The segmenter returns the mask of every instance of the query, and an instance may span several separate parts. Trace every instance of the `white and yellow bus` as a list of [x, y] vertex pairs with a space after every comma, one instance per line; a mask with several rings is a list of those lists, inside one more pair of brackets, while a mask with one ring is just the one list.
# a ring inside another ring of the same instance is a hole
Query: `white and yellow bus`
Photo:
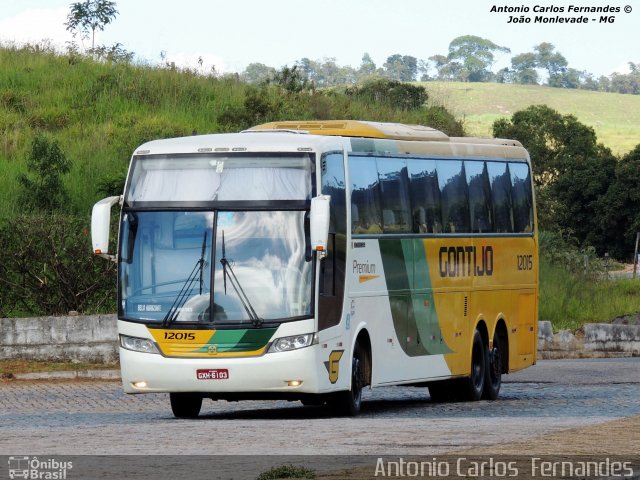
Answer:
[[[153, 141], [140, 146], [133, 155], [123, 197], [106, 198], [95, 205], [92, 220], [93, 251], [118, 261], [118, 323], [123, 388], [128, 393], [168, 392], [175, 417], [197, 417], [204, 399], [291, 399], [307, 405], [329, 404], [344, 414], [353, 415], [360, 411], [362, 388], [395, 385], [424, 385], [434, 400], [497, 398], [502, 375], [536, 363], [538, 276], [537, 235], [530, 163], [527, 152], [517, 140], [454, 138], [428, 127], [358, 121], [320, 122], [280, 122], [261, 125], [241, 133], [208, 135]], [[110, 208], [118, 202], [121, 208], [117, 255], [108, 255]]]

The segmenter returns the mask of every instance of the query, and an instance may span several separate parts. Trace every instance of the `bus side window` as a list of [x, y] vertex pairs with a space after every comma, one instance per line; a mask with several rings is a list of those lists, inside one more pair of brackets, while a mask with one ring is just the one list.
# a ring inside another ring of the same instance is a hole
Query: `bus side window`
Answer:
[[376, 233], [382, 233], [382, 217], [380, 195], [380, 186], [375, 162], [375, 158], [367, 157], [349, 157], [349, 165], [352, 203], [357, 207], [358, 211], [357, 223], [352, 217], [352, 232], [357, 234]]
[[489, 180], [486, 163], [482, 161], [465, 161], [465, 168], [469, 192], [469, 207], [471, 218], [471, 233], [485, 233], [493, 231], [493, 225], [491, 207], [491, 193]]
[[410, 196], [412, 208], [412, 229], [413, 233], [438, 233], [442, 232], [442, 216], [439, 186], [435, 160], [421, 159], [409, 159], [407, 163], [408, 175], [410, 182]]
[[494, 215], [495, 229], [495, 233], [514, 233], [512, 205], [511, 207], [511, 181], [509, 173], [508, 164], [501, 162], [489, 162], [487, 164], [491, 186], [492, 203]]
[[382, 209], [383, 231], [386, 233], [409, 233], [411, 230], [411, 212], [408, 181], [406, 163], [405, 159], [391, 158], [382, 158], [378, 157], [376, 163], [380, 184]]
[[532, 194], [530, 173], [528, 165], [523, 163], [509, 163], [509, 168], [511, 175], [513, 210], [514, 224], [515, 232], [533, 232], [533, 198]]
[[470, 218], [469, 211], [468, 190], [463, 161], [456, 160], [450, 161], [436, 160], [442, 208], [443, 228], [443, 233], [468, 233], [470, 230], [469, 222]]

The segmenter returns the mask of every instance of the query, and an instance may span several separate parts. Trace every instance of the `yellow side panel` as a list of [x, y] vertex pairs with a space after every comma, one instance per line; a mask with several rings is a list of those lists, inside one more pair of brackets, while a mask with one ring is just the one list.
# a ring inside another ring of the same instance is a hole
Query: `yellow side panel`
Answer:
[[453, 375], [470, 375], [470, 357], [469, 325], [464, 314], [465, 297], [467, 297], [466, 292], [452, 292], [450, 293], [438, 293], [434, 294], [435, 305], [444, 342], [453, 352], [445, 355], [445, 360], [449, 368]]
[[527, 367], [535, 362], [537, 336], [536, 321], [537, 317], [536, 306], [536, 293], [532, 291], [533, 292], [521, 293], [517, 296], [517, 307], [515, 325], [512, 326], [510, 334], [510, 343], [516, 348], [512, 348], [513, 352], [510, 356], [510, 369], [511, 371]]
[[433, 290], [438, 322], [445, 342], [453, 352], [445, 355], [445, 360], [454, 375], [466, 375], [470, 373], [472, 335], [479, 322], [485, 322], [491, 340], [498, 320], [504, 319], [509, 337], [509, 362], [510, 370], [523, 368], [535, 362], [538, 261], [535, 239], [529, 236], [513, 237], [483, 237], [455, 238], [457, 237], [425, 239], [423, 243], [429, 269], [430, 285]]

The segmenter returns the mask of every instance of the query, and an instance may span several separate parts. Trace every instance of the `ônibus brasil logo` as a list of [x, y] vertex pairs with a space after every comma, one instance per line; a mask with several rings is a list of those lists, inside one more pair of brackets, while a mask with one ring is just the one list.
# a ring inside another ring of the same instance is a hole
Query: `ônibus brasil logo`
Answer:
[[41, 459], [37, 457], [23, 456], [10, 456], [8, 460], [9, 477], [11, 480], [16, 479], [51, 480], [63, 480], [67, 479], [68, 470], [72, 470], [73, 466], [71, 461], [63, 461], [51, 458]]

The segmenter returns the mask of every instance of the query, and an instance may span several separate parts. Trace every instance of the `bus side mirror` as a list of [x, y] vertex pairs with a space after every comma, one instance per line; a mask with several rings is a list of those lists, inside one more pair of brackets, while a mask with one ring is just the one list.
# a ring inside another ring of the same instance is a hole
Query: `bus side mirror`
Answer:
[[327, 247], [330, 218], [330, 195], [321, 195], [311, 199], [310, 222], [310, 230], [311, 246], [312, 250], [317, 252], [322, 259], [327, 253]]
[[114, 260], [115, 256], [108, 254], [109, 246], [111, 207], [120, 201], [121, 196], [112, 196], [99, 201], [94, 206], [92, 210], [91, 225], [91, 233], [93, 250], [95, 254], [109, 259]]

